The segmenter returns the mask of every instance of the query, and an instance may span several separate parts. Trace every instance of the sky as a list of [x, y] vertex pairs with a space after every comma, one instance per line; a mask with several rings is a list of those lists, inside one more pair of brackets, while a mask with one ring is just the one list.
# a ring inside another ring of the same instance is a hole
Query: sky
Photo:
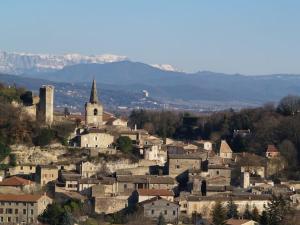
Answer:
[[97, 54], [103, 54], [107, 53], [128, 56], [131, 60], [153, 64], [170, 64], [181, 70], [191, 72], [206, 70], [218, 72], [231, 73], [252, 74], [291, 73], [300, 74], [300, 65], [299, 61], [300, 51], [300, 1], [296, 0], [164, 0], [32, 0], [7, 0], [0, 3], [0, 50], [19, 52], [62, 54], [66, 53]]

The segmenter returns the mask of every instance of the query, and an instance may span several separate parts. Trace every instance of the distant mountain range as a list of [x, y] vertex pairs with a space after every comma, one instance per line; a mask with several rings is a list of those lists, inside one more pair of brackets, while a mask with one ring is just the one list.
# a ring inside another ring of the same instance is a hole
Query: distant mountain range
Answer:
[[[10, 61], [10, 68], [14, 68], [12, 74], [17, 74], [23, 77], [47, 80], [58, 83], [62, 82], [75, 85], [85, 85], [89, 86], [94, 77], [100, 85], [100, 90], [104, 87], [120, 93], [141, 93], [142, 90], [147, 90], [152, 98], [165, 103], [173, 103], [179, 105], [185, 105], [185, 107], [200, 108], [207, 104], [219, 106], [221, 105], [230, 107], [250, 105], [248, 106], [260, 105], [266, 102], [276, 102], [286, 95], [296, 95], [300, 94], [300, 76], [296, 75], [283, 74], [248, 76], [237, 74], [232, 75], [205, 71], [194, 73], [188, 73], [176, 71], [172, 66], [150, 65], [138, 62], [129, 61], [126, 57], [118, 56], [113, 56], [106, 58], [103, 56], [90, 56], [86, 57], [78, 55], [66, 55], [59, 57], [52, 57], [48, 55], [44, 57], [35, 55], [36, 60], [31, 59], [28, 55], [21, 59], [12, 57]], [[4, 65], [0, 54], [0, 73]], [[49, 66], [40, 66], [42, 61]], [[52, 68], [47, 71], [40, 68]]]
[[44, 54], [20, 53], [9, 53], [4, 51], [0, 51], [0, 72], [5, 73], [14, 74], [42, 72], [49, 71], [60, 70], [66, 66], [78, 64], [95, 63], [101, 64], [102, 63], [115, 62], [119, 61], [128, 60], [127, 56], [121, 56], [109, 54], [99, 55], [95, 55], [87, 56], [79, 54], [66, 54], [62, 55]]

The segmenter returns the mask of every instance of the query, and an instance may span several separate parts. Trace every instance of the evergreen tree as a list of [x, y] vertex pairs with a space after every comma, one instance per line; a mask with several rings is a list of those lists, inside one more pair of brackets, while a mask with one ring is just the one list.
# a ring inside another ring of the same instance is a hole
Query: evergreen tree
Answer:
[[268, 225], [268, 216], [266, 211], [264, 210], [261, 215], [260, 214], [259, 221], [260, 225]]
[[232, 199], [231, 197], [227, 204], [227, 218], [236, 218], [238, 217], [238, 213], [237, 206]]
[[226, 210], [220, 202], [216, 202], [214, 206], [211, 214], [212, 218], [212, 224], [210, 225], [226, 225], [226, 219], [227, 221], [226, 214]]
[[293, 211], [288, 201], [281, 195], [278, 196], [274, 195], [273, 194], [272, 198], [265, 208], [267, 214], [268, 220], [268, 225], [279, 225], [284, 224], [286, 225], [291, 224], [290, 221], [291, 216], [292, 218], [293, 212]]
[[244, 219], [251, 219], [252, 217], [249, 207], [249, 206], [247, 203], [246, 206], [243, 216]]
[[162, 213], [161, 212], [158, 218], [157, 225], [166, 225], [165, 219]]
[[252, 211], [252, 217], [251, 215], [252, 219], [253, 220], [257, 222], [259, 221], [259, 212], [257, 208], [258, 207], [254, 207]]

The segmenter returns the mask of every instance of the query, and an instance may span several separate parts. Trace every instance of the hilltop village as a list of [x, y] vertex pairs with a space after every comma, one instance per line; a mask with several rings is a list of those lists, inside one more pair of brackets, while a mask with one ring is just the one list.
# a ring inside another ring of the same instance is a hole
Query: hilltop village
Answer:
[[[188, 142], [169, 138], [161, 138], [135, 126], [129, 128], [127, 119], [118, 117], [105, 111], [97, 93], [96, 82], [94, 79], [89, 100], [85, 105], [85, 116], [54, 113], [54, 95], [55, 87], [47, 85], [41, 87], [38, 98], [33, 96], [29, 103], [12, 103], [13, 107], [20, 108], [25, 119], [39, 122], [43, 127], [52, 127], [61, 121], [67, 121], [76, 125], [64, 145], [58, 143], [36, 146], [28, 146], [16, 144], [10, 146], [14, 157], [14, 163], [1, 170], [0, 193], [0, 223], [11, 224], [131, 224], [222, 224], [215, 222], [216, 218], [224, 219], [228, 225], [246, 225], [263, 224], [264, 213], [267, 213], [274, 202], [281, 202], [283, 207], [296, 209], [300, 208], [300, 181], [291, 180], [277, 181], [271, 178], [285, 168], [279, 148], [272, 143], [266, 144], [264, 156], [246, 152], [234, 153], [226, 140], [221, 140], [219, 144], [212, 140], [196, 140]], [[236, 130], [233, 135], [243, 138], [251, 134], [251, 130]], [[296, 224], [289, 216], [289, 224]], [[8, 155], [3, 162], [12, 160]], [[286, 211], [286, 217], [290, 211]]]

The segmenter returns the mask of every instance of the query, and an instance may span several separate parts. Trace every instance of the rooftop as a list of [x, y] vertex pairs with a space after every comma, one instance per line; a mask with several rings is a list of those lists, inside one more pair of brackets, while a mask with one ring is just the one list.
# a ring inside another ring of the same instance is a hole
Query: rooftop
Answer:
[[0, 202], [36, 202], [44, 195], [36, 195], [26, 194], [22, 195], [6, 194], [0, 194]]
[[14, 176], [12, 177], [4, 179], [1, 183], [0, 181], [0, 186], [22, 186], [29, 185], [33, 183], [32, 181], [21, 178], [21, 177]]
[[139, 195], [144, 196], [174, 196], [174, 195], [173, 191], [172, 191], [165, 189], [138, 189], [137, 191]]

